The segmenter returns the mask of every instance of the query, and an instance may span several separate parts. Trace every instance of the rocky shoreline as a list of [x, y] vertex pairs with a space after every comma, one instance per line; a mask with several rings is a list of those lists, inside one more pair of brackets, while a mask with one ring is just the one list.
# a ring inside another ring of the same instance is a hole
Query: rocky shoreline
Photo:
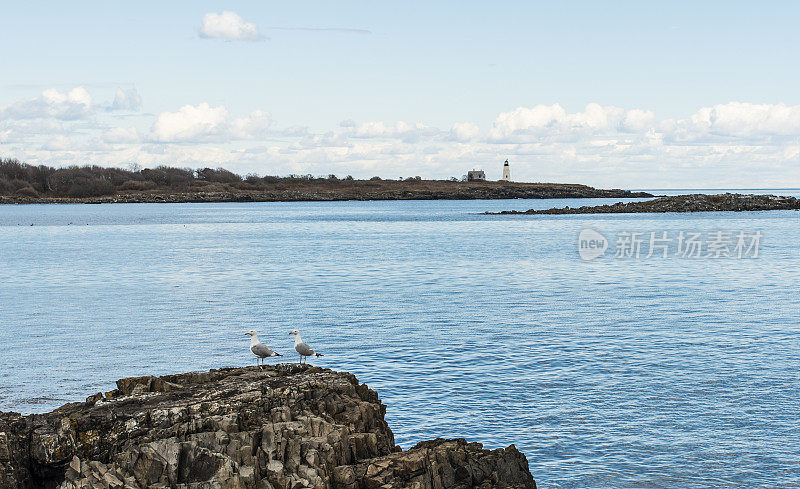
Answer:
[[46, 196], [0, 195], [0, 204], [38, 204], [61, 203], [68, 204], [143, 203], [265, 202], [337, 201], [412, 200], [542, 199], [561, 198], [622, 198], [653, 197], [649, 193], [616, 189], [598, 189], [582, 185], [558, 184], [512, 184], [496, 182], [476, 182], [472, 183], [437, 181], [399, 182], [382, 182], [379, 187], [368, 181], [352, 181], [347, 188], [329, 189], [319, 188], [292, 188], [263, 191], [232, 190], [222, 191], [211, 191], [203, 190], [183, 192], [125, 192], [93, 197], [64, 197]]
[[656, 199], [641, 202], [617, 203], [610, 205], [556, 208], [540, 210], [489, 212], [484, 213], [491, 215], [564, 214], [638, 213], [663, 213], [674, 212], [681, 213], [692, 212], [745, 211], [784, 210], [795, 210], [800, 209], [800, 198], [769, 195], [739, 194], [726, 193], [714, 195], [697, 194], [661, 197]]
[[525, 457], [512, 445], [504, 449], [488, 450], [462, 439], [425, 441], [404, 452], [394, 444], [394, 436], [384, 419], [385, 408], [375, 392], [349, 374], [308, 366], [285, 364], [259, 369], [255, 367], [214, 370], [202, 373], [120, 379], [114, 391], [89, 397], [86, 402], [68, 404], [50, 413], [24, 416], [16, 413], [0, 413], [0, 489], [67, 489], [90, 488], [123, 489], [147, 488], [214, 489], [337, 489], [413, 488], [417, 489], [496, 488], [536, 489]]

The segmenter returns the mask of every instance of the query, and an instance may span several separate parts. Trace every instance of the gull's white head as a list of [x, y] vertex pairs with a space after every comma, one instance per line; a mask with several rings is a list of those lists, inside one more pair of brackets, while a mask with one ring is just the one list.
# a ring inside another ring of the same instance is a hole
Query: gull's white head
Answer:
[[251, 330], [243, 334], [251, 336], [253, 336], [257, 335], [257, 332], [255, 330]]
[[291, 335], [299, 335], [299, 331], [297, 330], [293, 330], [288, 334]]

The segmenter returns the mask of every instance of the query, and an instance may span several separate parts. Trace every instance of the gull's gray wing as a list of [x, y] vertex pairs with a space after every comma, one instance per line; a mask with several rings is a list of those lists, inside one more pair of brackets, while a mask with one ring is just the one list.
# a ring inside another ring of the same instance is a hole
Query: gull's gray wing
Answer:
[[311, 356], [315, 355], [315, 353], [313, 349], [307, 344], [303, 342], [299, 342], [295, 347], [295, 349], [300, 355], [307, 356]]
[[258, 344], [251, 347], [252, 353], [261, 358], [269, 357], [274, 356], [280, 356], [267, 346], [263, 344]]

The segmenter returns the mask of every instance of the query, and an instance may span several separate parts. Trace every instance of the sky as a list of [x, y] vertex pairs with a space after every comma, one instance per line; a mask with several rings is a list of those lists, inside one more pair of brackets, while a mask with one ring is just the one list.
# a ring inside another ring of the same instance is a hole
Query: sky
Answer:
[[441, 178], [460, 177], [473, 167], [485, 170], [489, 179], [499, 179], [504, 159], [510, 160], [513, 181], [576, 183], [623, 188], [800, 188], [800, 3], [767, 1], [565, 2], [261, 1], [246, 2], [18, 2], [4, 7], [0, 40], [0, 155], [31, 163], [54, 165], [224, 167], [242, 174], [275, 175], [298, 174]]

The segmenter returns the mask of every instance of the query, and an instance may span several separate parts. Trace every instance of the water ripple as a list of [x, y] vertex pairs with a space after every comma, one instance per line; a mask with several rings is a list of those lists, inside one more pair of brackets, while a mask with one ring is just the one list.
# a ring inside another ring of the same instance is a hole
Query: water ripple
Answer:
[[[528, 456], [532, 472], [542, 488], [800, 486], [800, 376], [798, 241], [798, 213], [572, 216], [480, 216], [484, 210], [585, 204], [566, 201], [377, 202], [80, 206], [5, 206], [0, 214], [0, 302], [3, 306], [0, 334], [0, 409], [39, 413], [112, 387], [118, 377], [252, 364], [243, 331], [258, 329], [263, 340], [292, 359], [288, 330], [296, 328], [326, 356], [316, 360], [321, 366], [350, 371], [379, 392], [400, 446], [437, 436], [464, 437], [496, 447], [513, 443]], [[752, 261], [660, 260], [580, 262], [574, 246], [578, 231], [588, 225], [612, 233], [620, 230], [761, 229], [766, 239], [762, 257]]]

